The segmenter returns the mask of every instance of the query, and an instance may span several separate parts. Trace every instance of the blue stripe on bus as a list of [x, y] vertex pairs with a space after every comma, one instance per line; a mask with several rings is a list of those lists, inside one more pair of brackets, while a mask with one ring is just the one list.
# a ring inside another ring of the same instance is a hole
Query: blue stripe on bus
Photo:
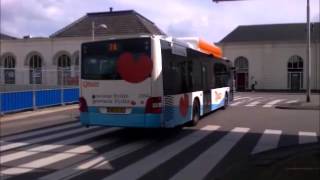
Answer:
[[[192, 106], [188, 106], [188, 111], [186, 116], [182, 116], [180, 113], [180, 108], [177, 106], [167, 106], [163, 108], [163, 114], [145, 114], [145, 107], [138, 107], [132, 108], [131, 114], [106, 114], [100, 113], [98, 107], [89, 107], [87, 113], [80, 113], [80, 120], [83, 125], [93, 125], [108, 126], [131, 127], [155, 128], [164, 127], [173, 127], [183, 124], [192, 119]], [[218, 104], [211, 104], [211, 110], [216, 110], [224, 105], [224, 101], [222, 101]], [[203, 109], [203, 106], [200, 107]]]
[[[109, 126], [130, 127], [161, 127], [161, 114], [145, 114], [145, 109], [144, 107], [140, 107], [132, 108], [132, 110], [130, 114], [106, 114], [100, 113], [98, 108], [94, 107], [89, 107], [88, 112], [89, 113], [80, 113], [80, 120], [83, 125], [96, 125]], [[147, 119], [148, 121], [145, 120]]]
[[164, 109], [163, 114], [165, 127], [174, 127], [178, 125], [181, 125], [192, 119], [191, 118], [192, 106], [188, 106], [188, 110], [186, 116], [182, 116], [180, 112], [180, 108], [177, 106], [166, 106]]
[[213, 111], [222, 107], [223, 105], [224, 107], [224, 100], [223, 100], [218, 104], [211, 104], [211, 111]]

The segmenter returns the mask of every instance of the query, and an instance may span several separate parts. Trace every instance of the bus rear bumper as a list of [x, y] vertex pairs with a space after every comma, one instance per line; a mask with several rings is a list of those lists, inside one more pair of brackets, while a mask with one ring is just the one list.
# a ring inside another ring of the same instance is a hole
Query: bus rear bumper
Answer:
[[80, 121], [82, 125], [87, 126], [104, 126], [121, 127], [125, 127], [146, 128], [158, 128], [162, 127], [161, 119], [161, 115], [159, 114], [140, 114], [122, 115], [118, 115], [104, 114], [92, 112], [87, 112], [85, 113], [80, 113]]

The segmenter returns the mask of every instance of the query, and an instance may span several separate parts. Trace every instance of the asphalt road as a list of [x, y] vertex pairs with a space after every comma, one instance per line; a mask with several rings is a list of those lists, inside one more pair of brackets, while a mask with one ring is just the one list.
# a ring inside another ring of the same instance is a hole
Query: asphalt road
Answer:
[[[116, 179], [122, 180], [127, 179], [218, 179], [224, 176], [228, 169], [236, 163], [248, 159], [253, 155], [280, 148], [294, 146], [302, 146], [312, 143], [319, 143], [320, 121], [320, 111], [314, 110], [287, 110], [274, 108], [277, 104], [286, 103], [291, 103], [304, 100], [304, 96], [300, 94], [268, 93], [236, 93], [235, 99], [226, 110], [218, 110], [202, 118], [197, 127], [184, 129], [180, 131], [131, 129], [95, 127], [87, 128], [81, 127], [76, 118], [77, 113], [73, 110], [34, 117], [4, 122], [1, 123], [1, 168], [1, 179]], [[320, 96], [312, 96], [312, 101], [317, 101]]]

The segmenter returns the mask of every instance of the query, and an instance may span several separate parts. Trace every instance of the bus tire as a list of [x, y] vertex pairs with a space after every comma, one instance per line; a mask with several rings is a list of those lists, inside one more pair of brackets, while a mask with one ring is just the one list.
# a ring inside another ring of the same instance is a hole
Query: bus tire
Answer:
[[222, 109], [226, 109], [227, 108], [229, 104], [229, 100], [228, 93], [225, 93], [224, 104], [222, 108]]
[[192, 119], [190, 123], [191, 126], [196, 126], [198, 123], [200, 119], [200, 106], [198, 100], [195, 100], [193, 104], [192, 117]]

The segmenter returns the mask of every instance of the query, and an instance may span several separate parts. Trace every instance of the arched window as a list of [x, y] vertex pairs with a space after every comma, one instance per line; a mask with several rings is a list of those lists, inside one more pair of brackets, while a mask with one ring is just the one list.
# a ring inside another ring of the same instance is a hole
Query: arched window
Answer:
[[78, 50], [74, 52], [72, 56], [73, 62], [72, 60], [73, 68], [71, 73], [71, 77], [69, 82], [67, 83], [70, 85], [78, 85], [79, 83], [79, 76], [80, 72], [79, 71], [80, 57], [79, 53], [80, 54]]
[[249, 66], [248, 59], [242, 56], [236, 58], [234, 63], [236, 72], [235, 71], [236, 89], [239, 90], [246, 90], [248, 87], [248, 76]]
[[235, 63], [235, 67], [237, 71], [243, 71], [248, 72], [248, 62], [247, 58], [246, 58], [242, 56], [241, 56], [237, 58], [236, 57]]
[[42, 59], [40, 55], [36, 54], [30, 56], [28, 62], [29, 60], [30, 77], [30, 84], [41, 84], [42, 82]]
[[71, 71], [71, 59], [68, 55], [64, 54], [63, 54], [58, 57], [57, 69], [58, 67], [58, 84], [67, 84], [69, 77], [70, 79]]
[[4, 71], [4, 80], [5, 84], [15, 84], [15, 72], [16, 62], [15, 57], [11, 54], [7, 54], [3, 56], [2, 59]]
[[302, 88], [303, 88], [303, 60], [300, 56], [296, 55], [290, 57], [287, 64], [288, 78], [288, 88], [292, 90], [298, 90]]

